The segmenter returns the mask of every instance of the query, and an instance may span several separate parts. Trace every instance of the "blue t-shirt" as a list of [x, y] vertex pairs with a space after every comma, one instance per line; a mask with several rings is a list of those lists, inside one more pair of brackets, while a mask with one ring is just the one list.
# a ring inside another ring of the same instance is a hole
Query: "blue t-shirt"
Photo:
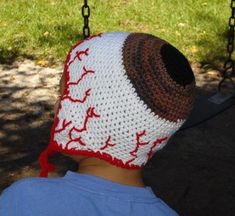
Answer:
[[128, 186], [119, 184], [97, 177], [89, 175], [75, 173], [69, 171], [63, 178], [29, 178], [18, 181], [4, 191], [0, 197], [0, 216], [125, 216], [129, 215], [138, 216], [177, 216], [176, 212], [166, 205], [161, 199], [157, 198], [149, 187], [142, 188], [140, 187]]

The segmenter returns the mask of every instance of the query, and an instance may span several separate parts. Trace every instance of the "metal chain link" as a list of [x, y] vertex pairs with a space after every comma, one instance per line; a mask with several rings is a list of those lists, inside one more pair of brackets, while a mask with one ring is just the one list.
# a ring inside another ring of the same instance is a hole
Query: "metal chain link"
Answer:
[[218, 90], [221, 91], [221, 87], [223, 83], [226, 79], [230, 79], [232, 83], [232, 75], [233, 75], [235, 71], [234, 62], [232, 59], [232, 55], [234, 50], [234, 38], [235, 20], [235, 0], [231, 0], [231, 6], [230, 4], [231, 10], [231, 16], [229, 19], [229, 32], [227, 48], [228, 55], [228, 59], [225, 61], [222, 73], [222, 79], [219, 84], [218, 86]]
[[82, 7], [82, 15], [84, 19], [83, 33], [83, 37], [84, 39], [90, 36], [89, 20], [90, 12], [90, 7], [88, 5], [87, 0], [84, 0], [84, 5]]

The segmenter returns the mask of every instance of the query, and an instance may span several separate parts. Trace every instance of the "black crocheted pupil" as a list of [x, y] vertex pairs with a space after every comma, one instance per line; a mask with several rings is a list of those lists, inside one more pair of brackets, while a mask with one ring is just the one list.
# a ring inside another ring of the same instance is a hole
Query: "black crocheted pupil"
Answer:
[[168, 72], [172, 79], [182, 86], [186, 86], [188, 84], [192, 83], [192, 82], [194, 79], [194, 75], [188, 61], [187, 60], [180, 51], [179, 51], [174, 47], [168, 44], [164, 44], [161, 49], [161, 53], [162, 59]]

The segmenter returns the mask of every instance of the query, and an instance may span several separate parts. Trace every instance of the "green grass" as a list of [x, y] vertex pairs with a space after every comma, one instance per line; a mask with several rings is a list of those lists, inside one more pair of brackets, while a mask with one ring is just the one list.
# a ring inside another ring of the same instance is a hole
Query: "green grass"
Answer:
[[[93, 33], [97, 33], [109, 31], [130, 31], [147, 32], [161, 37], [169, 41], [183, 52], [188, 57], [190, 61], [211, 62], [221, 61], [226, 56], [226, 50], [228, 26], [228, 20], [231, 12], [229, 7], [230, 1], [214, 0], [168, 0], [88, 0], [91, 9], [90, 26]], [[43, 59], [55, 62], [62, 62], [68, 50], [75, 41], [81, 38], [83, 19], [81, 15], [81, 7], [84, 1], [70, 0], [0, 0], [0, 62], [10, 62], [20, 56], [38, 59]]]

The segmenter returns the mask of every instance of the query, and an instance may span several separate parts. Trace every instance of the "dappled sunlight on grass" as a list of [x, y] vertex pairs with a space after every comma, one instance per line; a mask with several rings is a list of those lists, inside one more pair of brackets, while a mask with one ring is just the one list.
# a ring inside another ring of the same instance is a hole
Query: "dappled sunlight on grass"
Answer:
[[[222, 60], [226, 53], [225, 49], [227, 40], [225, 32], [228, 30], [228, 19], [230, 16], [229, 3], [221, 0], [206, 1], [202, 0], [196, 1], [191, 0], [187, 1], [171, 1], [155, 0], [139, 1], [133, 0], [129, 1], [123, 0], [111, 1], [105, 0], [99, 0], [95, 1], [88, 1], [91, 9], [90, 24], [92, 33], [97, 33], [109, 31], [127, 31], [148, 32], [164, 38], [173, 44], [186, 54], [190, 61], [205, 61]], [[82, 38], [83, 19], [81, 13], [81, 7], [84, 2], [58, 0], [52, 1], [34, 0], [30, 1], [7, 1], [5, 0], [0, 2], [0, 33], [4, 36], [0, 38], [0, 62], [8, 62], [12, 61], [19, 56], [24, 56], [39, 59], [49, 60], [56, 63], [63, 61], [66, 54], [71, 45], [76, 41]], [[8, 28], [14, 24], [14, 28]]]

